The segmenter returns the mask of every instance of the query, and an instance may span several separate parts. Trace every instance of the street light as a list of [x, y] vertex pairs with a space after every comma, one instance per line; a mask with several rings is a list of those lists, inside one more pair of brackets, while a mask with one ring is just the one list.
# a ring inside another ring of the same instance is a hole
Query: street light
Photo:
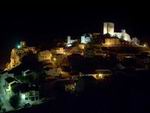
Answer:
[[147, 47], [147, 44], [143, 44], [143, 47]]
[[25, 94], [22, 94], [21, 97], [24, 101], [25, 99]]
[[17, 47], [17, 49], [20, 49], [21, 47], [22, 46], [18, 44]]
[[103, 79], [103, 75], [104, 74], [100, 73], [98, 75], [99, 78]]

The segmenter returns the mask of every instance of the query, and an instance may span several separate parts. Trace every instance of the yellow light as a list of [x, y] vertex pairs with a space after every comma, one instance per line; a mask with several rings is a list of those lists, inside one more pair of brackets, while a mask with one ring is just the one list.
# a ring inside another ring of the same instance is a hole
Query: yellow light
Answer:
[[98, 73], [98, 74], [93, 75], [94, 78], [98, 80], [100, 79], [104, 79], [104, 75], [102, 73]]
[[111, 42], [106, 42], [106, 45], [109, 46], [111, 45]]
[[56, 58], [53, 58], [53, 61], [56, 61]]
[[106, 39], [104, 45], [107, 46], [111, 46], [113, 44], [113, 40], [109, 39]]
[[101, 72], [100, 74], [99, 72], [98, 77], [102, 79], [103, 78], [103, 74]]
[[147, 47], [147, 45], [145, 44], [143, 44], [143, 47]]
[[85, 49], [85, 45], [81, 44], [79, 46], [80, 49], [84, 50]]

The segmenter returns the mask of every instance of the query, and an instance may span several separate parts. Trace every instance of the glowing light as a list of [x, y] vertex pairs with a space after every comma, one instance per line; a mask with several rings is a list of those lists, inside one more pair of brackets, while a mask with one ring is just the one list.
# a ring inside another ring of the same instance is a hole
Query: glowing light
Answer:
[[143, 44], [143, 47], [147, 47], [147, 44]]
[[10, 90], [11, 92], [11, 87], [12, 86], [8, 85], [8, 88], [5, 90], [9, 92]]
[[111, 46], [113, 44], [109, 41], [104, 44], [107, 46]]
[[81, 44], [79, 46], [80, 49], [84, 50], [85, 49], [85, 45]]
[[103, 28], [103, 34], [105, 34], [109, 33], [111, 35], [115, 34], [114, 33], [114, 23], [110, 22], [105, 22]]
[[56, 50], [57, 54], [66, 54], [64, 48], [59, 48]]
[[20, 49], [22, 47], [19, 45], [17, 45], [17, 48]]
[[81, 43], [86, 44], [90, 42], [91, 42], [91, 38], [92, 37], [83, 35], [82, 37], [81, 35]]
[[56, 61], [56, 58], [53, 58], [53, 61]]
[[100, 74], [99, 72], [98, 77], [102, 79], [103, 78], [103, 74], [101, 72]]
[[25, 94], [22, 94], [21, 97], [23, 99], [25, 99]]
[[99, 74], [94, 74], [93, 77], [98, 80], [103, 79], [104, 79], [104, 75], [101, 73], [97, 73]]

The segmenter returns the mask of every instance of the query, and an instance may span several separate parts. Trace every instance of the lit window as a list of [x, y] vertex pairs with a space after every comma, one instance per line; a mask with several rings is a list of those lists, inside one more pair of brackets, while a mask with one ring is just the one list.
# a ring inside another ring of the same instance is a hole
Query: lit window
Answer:
[[22, 94], [21, 97], [23, 99], [25, 99], [25, 94]]

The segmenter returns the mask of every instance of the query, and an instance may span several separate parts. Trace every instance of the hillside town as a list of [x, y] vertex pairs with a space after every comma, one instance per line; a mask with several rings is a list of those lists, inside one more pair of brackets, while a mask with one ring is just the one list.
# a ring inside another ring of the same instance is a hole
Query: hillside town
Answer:
[[144, 42], [141, 42], [138, 38], [130, 36], [125, 29], [121, 30], [120, 32], [116, 32], [114, 23], [110, 22], [103, 22], [103, 33], [86, 33], [80, 36], [80, 38], [72, 36], [67, 36], [63, 42], [59, 42], [55, 47], [42, 50], [36, 47], [29, 47], [26, 41], [21, 41], [16, 47], [12, 49], [10, 54], [10, 58], [0, 76], [0, 108], [1, 112], [5, 112], [18, 110], [26, 108], [45, 103], [54, 99], [61, 94], [59, 89], [56, 84], [63, 81], [64, 84], [62, 86], [65, 92], [71, 94], [83, 92], [84, 88], [81, 84], [78, 84], [78, 81], [83, 77], [93, 77], [97, 82], [105, 81], [109, 80], [114, 74], [119, 73], [131, 73], [141, 71], [145, 71], [150, 70], [150, 49], [148, 43]]

